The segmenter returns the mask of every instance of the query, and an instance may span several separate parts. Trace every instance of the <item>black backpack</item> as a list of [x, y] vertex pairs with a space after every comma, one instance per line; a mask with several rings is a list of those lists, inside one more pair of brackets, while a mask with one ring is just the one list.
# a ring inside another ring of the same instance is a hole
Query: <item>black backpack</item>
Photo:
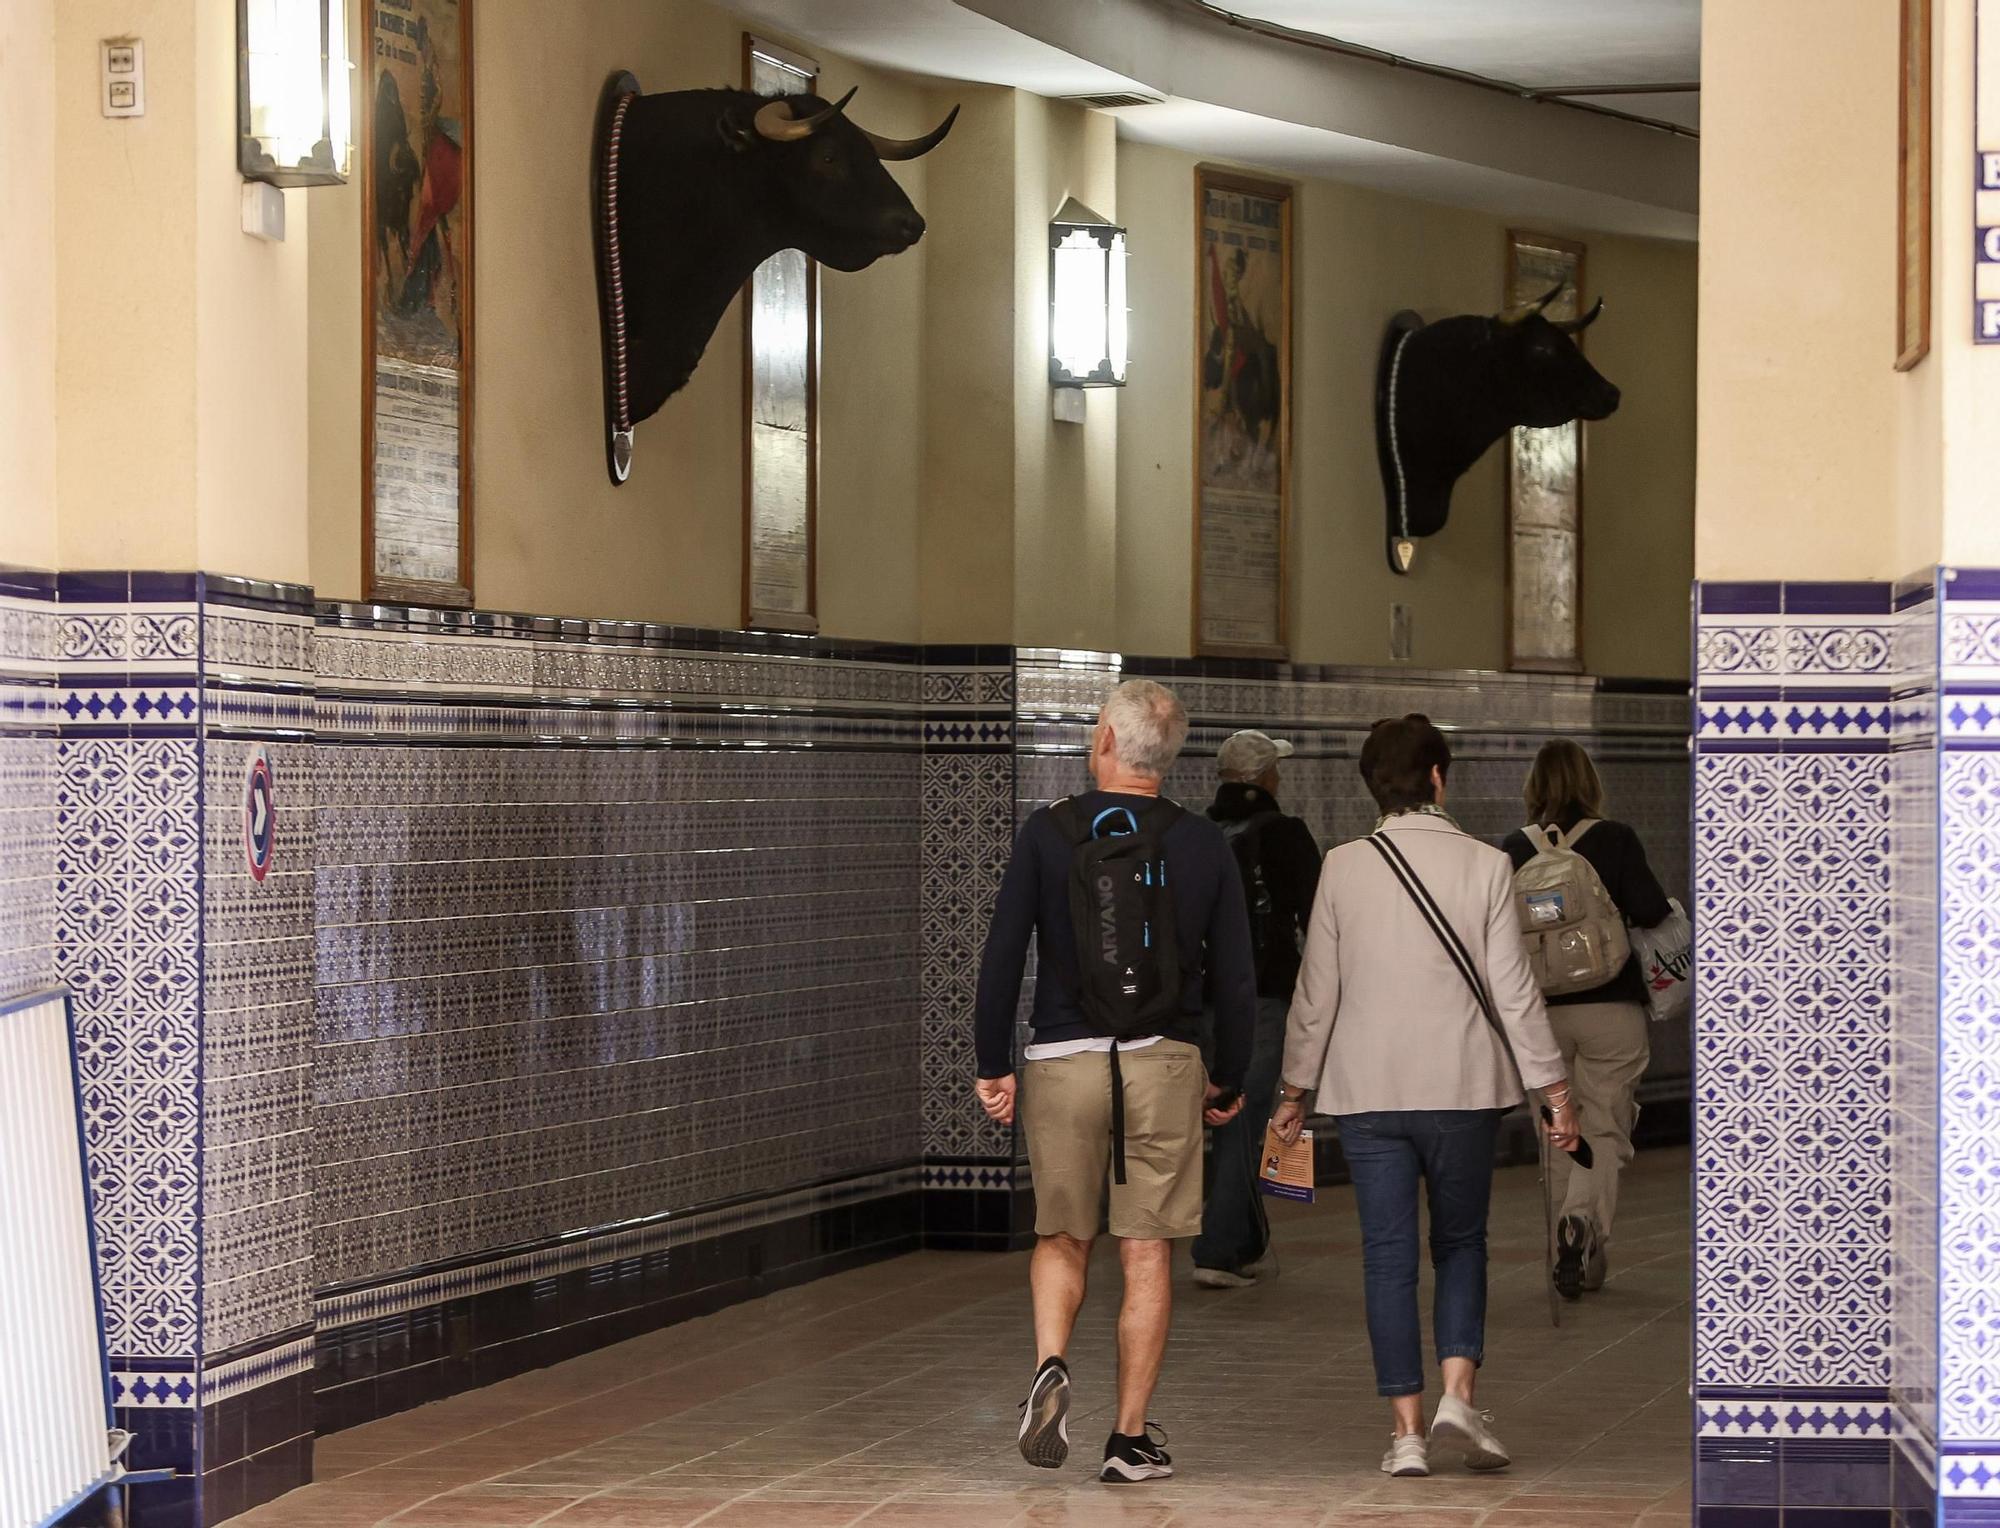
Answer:
[[1163, 848], [1165, 834], [1184, 812], [1177, 804], [1160, 798], [1143, 807], [1111, 806], [1088, 818], [1077, 801], [1068, 798], [1053, 805], [1051, 815], [1071, 845], [1070, 901], [1079, 972], [1078, 1005], [1097, 1033], [1119, 1041], [1156, 1034], [1180, 1010], [1181, 978], [1173, 900]]
[[1292, 918], [1279, 910], [1261, 854], [1263, 831], [1282, 817], [1280, 813], [1272, 809], [1220, 825], [1237, 861], [1247, 904], [1254, 967], [1260, 986], [1265, 983], [1270, 954], [1282, 945], [1297, 953], [1297, 937]]
[[1112, 806], [1087, 819], [1078, 802], [1068, 798], [1053, 805], [1051, 816], [1072, 845], [1070, 897], [1078, 970], [1077, 1004], [1094, 1029], [1113, 1041], [1109, 1057], [1112, 1092], [1113, 1178], [1119, 1185], [1127, 1182], [1123, 1090], [1117, 1043], [1160, 1033], [1180, 1010], [1181, 978], [1174, 904], [1163, 847], [1166, 833], [1184, 813], [1179, 805], [1161, 798], [1141, 807]]

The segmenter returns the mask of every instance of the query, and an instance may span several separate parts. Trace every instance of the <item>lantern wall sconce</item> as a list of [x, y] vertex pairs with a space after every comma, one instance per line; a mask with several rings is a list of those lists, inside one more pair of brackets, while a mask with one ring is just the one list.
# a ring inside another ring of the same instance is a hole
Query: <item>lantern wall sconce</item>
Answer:
[[282, 187], [305, 187], [345, 183], [350, 175], [352, 129], [351, 69], [348, 53], [347, 0], [238, 0], [239, 87], [239, 169], [244, 178]]
[[1126, 264], [1126, 231], [1073, 198], [1068, 198], [1050, 224], [1050, 381], [1057, 389], [1124, 385], [1126, 380], [1128, 319]]

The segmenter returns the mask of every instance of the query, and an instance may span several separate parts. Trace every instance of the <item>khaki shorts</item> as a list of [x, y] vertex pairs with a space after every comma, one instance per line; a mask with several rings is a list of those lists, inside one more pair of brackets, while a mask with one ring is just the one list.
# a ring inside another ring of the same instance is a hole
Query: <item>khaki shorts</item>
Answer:
[[1207, 1078], [1198, 1047], [1165, 1039], [1143, 1049], [1118, 1054], [1124, 1085], [1127, 1183], [1110, 1183], [1112, 1152], [1110, 1055], [1099, 1051], [1024, 1063], [1022, 1112], [1036, 1195], [1038, 1235], [1064, 1234], [1086, 1242], [1098, 1233], [1109, 1193], [1109, 1230], [1114, 1237], [1142, 1239], [1195, 1237], [1202, 1219], [1202, 1116]]

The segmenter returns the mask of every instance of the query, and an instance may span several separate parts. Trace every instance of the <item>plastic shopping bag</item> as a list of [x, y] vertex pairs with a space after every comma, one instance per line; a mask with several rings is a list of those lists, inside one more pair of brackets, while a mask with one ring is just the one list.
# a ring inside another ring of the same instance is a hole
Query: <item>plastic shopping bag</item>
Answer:
[[1692, 995], [1692, 936], [1690, 923], [1680, 902], [1670, 899], [1670, 916], [1652, 929], [1631, 928], [1628, 935], [1645, 983], [1651, 1020], [1659, 1023], [1680, 1018], [1689, 1012]]

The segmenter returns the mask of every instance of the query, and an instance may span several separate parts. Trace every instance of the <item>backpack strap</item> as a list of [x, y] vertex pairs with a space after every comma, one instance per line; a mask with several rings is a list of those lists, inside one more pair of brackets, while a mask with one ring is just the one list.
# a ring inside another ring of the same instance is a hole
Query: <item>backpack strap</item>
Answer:
[[1539, 855], [1553, 852], [1562, 843], [1559, 829], [1552, 840], [1550, 832], [1539, 824], [1531, 823], [1524, 826], [1523, 835]]
[[1590, 829], [1600, 824], [1598, 819], [1585, 818], [1579, 821], [1566, 837], [1566, 845], [1573, 850], [1577, 844]]

